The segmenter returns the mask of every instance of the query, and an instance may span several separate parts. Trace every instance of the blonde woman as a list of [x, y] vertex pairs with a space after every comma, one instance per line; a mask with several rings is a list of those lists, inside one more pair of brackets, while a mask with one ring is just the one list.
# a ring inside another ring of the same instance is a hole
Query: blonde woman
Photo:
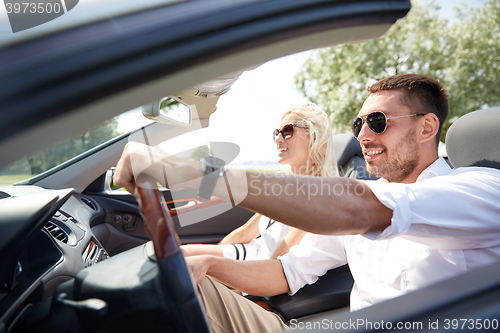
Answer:
[[[332, 134], [328, 117], [325, 112], [312, 103], [310, 106], [290, 110], [284, 113], [281, 119], [280, 127], [273, 132], [273, 137], [277, 150], [279, 163], [289, 165], [293, 174], [325, 177], [338, 175], [333, 149]], [[288, 252], [291, 247], [299, 243], [306, 232], [280, 223], [260, 214], [255, 214], [246, 223], [229, 234], [217, 245], [186, 245], [182, 247], [185, 256], [208, 254], [239, 260], [253, 260], [274, 259]]]

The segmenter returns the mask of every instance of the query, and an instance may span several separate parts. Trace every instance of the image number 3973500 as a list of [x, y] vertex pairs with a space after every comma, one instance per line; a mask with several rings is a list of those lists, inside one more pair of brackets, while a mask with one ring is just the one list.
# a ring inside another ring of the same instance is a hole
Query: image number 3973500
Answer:
[[4, 0], [4, 3], [13, 33], [14, 33], [38, 26], [55, 19], [63, 15], [74, 8], [78, 4], [79, 0]]

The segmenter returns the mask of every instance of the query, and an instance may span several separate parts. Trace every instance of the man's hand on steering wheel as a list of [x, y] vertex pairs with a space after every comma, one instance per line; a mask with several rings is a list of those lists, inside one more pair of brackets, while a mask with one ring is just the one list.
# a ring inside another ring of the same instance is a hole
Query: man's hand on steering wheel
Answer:
[[142, 174], [146, 174], [170, 189], [175, 189], [176, 185], [180, 185], [184, 188], [198, 189], [202, 174], [200, 162], [196, 161], [191, 161], [168, 154], [156, 148], [137, 142], [129, 142], [125, 147], [117, 165], [113, 179], [115, 184], [123, 187], [132, 194], [135, 192], [137, 175]]

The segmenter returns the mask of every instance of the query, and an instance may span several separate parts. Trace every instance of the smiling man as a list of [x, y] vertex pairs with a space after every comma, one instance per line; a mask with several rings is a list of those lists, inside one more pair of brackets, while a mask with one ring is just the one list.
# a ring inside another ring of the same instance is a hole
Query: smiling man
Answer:
[[[355, 281], [351, 296], [351, 309], [356, 310], [396, 297], [468, 271], [500, 260], [500, 170], [477, 167], [452, 169], [443, 158], [438, 158], [437, 149], [442, 126], [448, 114], [447, 92], [438, 81], [424, 75], [404, 74], [386, 78], [368, 88], [370, 94], [353, 123], [353, 133], [361, 144], [368, 172], [382, 178], [377, 181], [359, 181], [352, 179], [260, 174], [230, 169], [215, 184], [214, 194], [229, 200], [224, 179], [232, 181], [231, 191], [248, 190], [248, 195], [239, 205], [309, 232], [289, 253], [275, 260], [245, 262], [210, 256], [189, 257], [187, 262], [197, 283], [211, 324], [214, 331], [260, 332], [277, 330], [284, 327], [280, 319], [232, 292], [206, 275], [249, 294], [267, 296], [288, 292], [292, 295], [305, 285], [313, 283], [328, 270], [348, 263]], [[181, 160], [138, 144], [128, 144], [118, 164], [115, 182], [134, 192], [135, 186], [133, 170], [144, 170], [168, 186], [198, 189], [202, 175], [200, 163]], [[264, 185], [274, 188], [286, 188], [290, 193], [290, 183], [296, 189], [292, 196], [264, 189]], [[152, 167], [144, 162], [151, 152], [159, 163]], [[480, 205], [482, 209], [471, 209], [471, 203]], [[169, 176], [168, 182], [163, 176], [166, 169]]]
[[[361, 144], [366, 163], [367, 171], [371, 174], [385, 179], [390, 182], [411, 183], [415, 182], [422, 171], [438, 159], [437, 149], [442, 130], [442, 126], [448, 115], [448, 105], [446, 92], [438, 82], [426, 76], [410, 75], [399, 75], [387, 78], [369, 87], [368, 90], [371, 94], [367, 99], [358, 115], [353, 122], [353, 133]], [[418, 134], [414, 124], [422, 125], [422, 129]]]

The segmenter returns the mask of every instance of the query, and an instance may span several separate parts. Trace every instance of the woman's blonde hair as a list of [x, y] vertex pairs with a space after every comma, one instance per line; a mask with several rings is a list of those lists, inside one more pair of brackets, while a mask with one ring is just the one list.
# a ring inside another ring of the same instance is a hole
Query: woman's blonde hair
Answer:
[[314, 104], [307, 105], [309, 106], [297, 108], [287, 111], [283, 114], [282, 119], [291, 114], [299, 118], [300, 125], [307, 127], [310, 139], [309, 148], [309, 158], [312, 162], [311, 166], [307, 165], [307, 170], [304, 174], [315, 176], [331, 177], [338, 176], [338, 171], [333, 146], [333, 137], [329, 119], [326, 113], [320, 108]]

